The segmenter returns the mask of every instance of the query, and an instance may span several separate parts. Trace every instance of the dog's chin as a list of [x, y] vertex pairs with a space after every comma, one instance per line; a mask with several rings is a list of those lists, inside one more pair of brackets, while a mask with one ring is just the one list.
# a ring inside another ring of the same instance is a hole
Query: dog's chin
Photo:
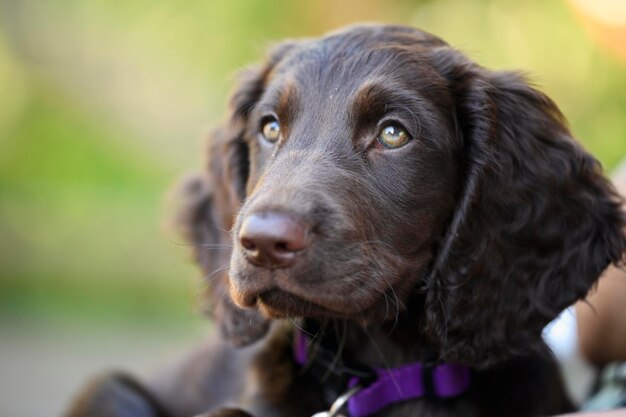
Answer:
[[[350, 309], [342, 310], [339, 308], [330, 308], [280, 289], [271, 289], [258, 294], [252, 302], [251, 298], [246, 300], [245, 307], [257, 307], [263, 315], [271, 319], [296, 318], [296, 317], [307, 318], [323, 318], [346, 319], [355, 321], [363, 325], [376, 324], [381, 324], [389, 320], [394, 320], [398, 310], [391, 311], [387, 300], [382, 300], [359, 310], [355, 310], [353, 304]], [[237, 301], [237, 295], [231, 293]]]
[[336, 318], [348, 318], [352, 316], [341, 311], [333, 310], [279, 289], [273, 289], [259, 294], [257, 305], [261, 312], [267, 316], [273, 318], [302, 317], [321, 318], [325, 317]]

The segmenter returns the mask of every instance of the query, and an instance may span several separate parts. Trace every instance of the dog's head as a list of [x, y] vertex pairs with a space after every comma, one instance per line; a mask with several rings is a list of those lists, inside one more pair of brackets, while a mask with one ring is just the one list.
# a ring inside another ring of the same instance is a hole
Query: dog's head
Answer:
[[[419, 332], [447, 360], [483, 365], [540, 347], [540, 330], [564, 308], [584, 296], [609, 263], [619, 261], [626, 247], [623, 216], [618, 199], [596, 161], [573, 140], [557, 107], [547, 96], [529, 86], [517, 73], [491, 72], [475, 64], [435, 36], [410, 28], [391, 26], [359, 26], [318, 39], [284, 43], [274, 50], [266, 64], [246, 74], [232, 98], [230, 121], [211, 138], [208, 171], [194, 182], [192, 202], [182, 221], [211, 282], [214, 307], [225, 332], [243, 345], [263, 335], [268, 318], [291, 316], [345, 318], [368, 324], [395, 320], [413, 299], [420, 299]], [[232, 251], [205, 245], [232, 242]]]

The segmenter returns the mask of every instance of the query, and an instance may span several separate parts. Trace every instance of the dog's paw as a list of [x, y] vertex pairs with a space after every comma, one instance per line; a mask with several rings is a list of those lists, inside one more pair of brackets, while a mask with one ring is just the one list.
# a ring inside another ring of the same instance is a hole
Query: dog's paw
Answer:
[[166, 417], [167, 415], [150, 394], [137, 382], [129, 376], [119, 373], [109, 373], [93, 379], [79, 394], [65, 415], [67, 417]]

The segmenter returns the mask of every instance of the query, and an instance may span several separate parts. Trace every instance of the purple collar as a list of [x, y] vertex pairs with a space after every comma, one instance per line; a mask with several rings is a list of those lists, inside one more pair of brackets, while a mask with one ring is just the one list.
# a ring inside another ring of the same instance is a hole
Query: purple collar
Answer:
[[[373, 369], [374, 377], [364, 380], [356, 375], [351, 377], [345, 390], [361, 385], [364, 386], [349, 398], [347, 407], [350, 417], [365, 417], [371, 415], [392, 404], [408, 400], [426, 397], [435, 398], [448, 398], [460, 395], [467, 391], [471, 384], [471, 369], [465, 366], [452, 364], [439, 364], [429, 365], [421, 362], [417, 362], [395, 368], [386, 369], [382, 368]], [[309, 338], [303, 331], [296, 329], [294, 335], [294, 359], [301, 367], [309, 362]]]

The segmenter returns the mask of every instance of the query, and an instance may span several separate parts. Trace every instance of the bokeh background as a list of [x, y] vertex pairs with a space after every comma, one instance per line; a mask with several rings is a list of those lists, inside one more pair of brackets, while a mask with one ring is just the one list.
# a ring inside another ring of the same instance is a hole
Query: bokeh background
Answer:
[[237, 1], [93, 0], [0, 0], [0, 416], [16, 417], [58, 415], [83, 380], [98, 370], [113, 367], [142, 371], [207, 336], [211, 325], [200, 318], [194, 307], [200, 284], [186, 247], [178, 237], [164, 230], [164, 195], [176, 178], [200, 165], [203, 133], [224, 117], [226, 100], [237, 70], [260, 59], [266, 46], [285, 37], [315, 36], [357, 20], [411, 24], [436, 33], [489, 68], [522, 69], [560, 105], [578, 138], [611, 170], [626, 156], [626, 9], [622, 0], [401, 0]]

